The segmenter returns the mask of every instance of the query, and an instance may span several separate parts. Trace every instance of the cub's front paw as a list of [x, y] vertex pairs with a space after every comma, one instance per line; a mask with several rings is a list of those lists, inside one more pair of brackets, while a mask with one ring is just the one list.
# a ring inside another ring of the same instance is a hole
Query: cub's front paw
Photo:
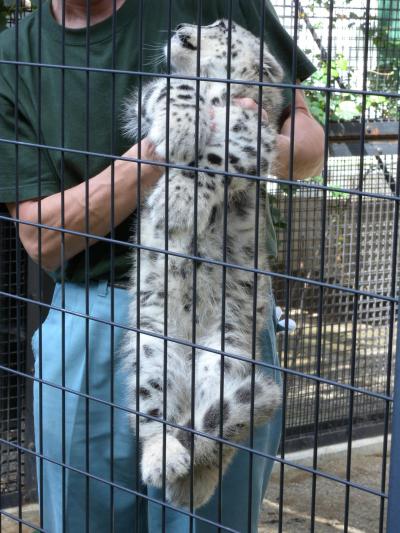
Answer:
[[[144, 483], [161, 489], [163, 481], [163, 457], [164, 453], [163, 440], [162, 436], [146, 441], [143, 445], [143, 449], [141, 462], [142, 478]], [[166, 442], [165, 473], [167, 482], [172, 483], [177, 479], [187, 474], [190, 468], [190, 453], [174, 436], [166, 435]]]

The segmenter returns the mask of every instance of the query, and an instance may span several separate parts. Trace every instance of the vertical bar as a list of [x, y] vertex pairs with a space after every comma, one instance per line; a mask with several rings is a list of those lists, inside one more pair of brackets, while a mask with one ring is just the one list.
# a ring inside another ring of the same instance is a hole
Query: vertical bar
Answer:
[[[289, 344], [289, 332], [288, 325], [290, 305], [290, 291], [291, 287], [289, 279], [285, 279], [285, 290], [284, 288], [286, 313], [284, 339], [284, 354], [282, 384], [282, 426], [281, 449], [281, 458], [285, 460], [286, 417], [287, 399], [287, 374], [285, 370], [288, 366]], [[285, 274], [290, 276], [292, 257], [291, 251], [292, 243], [292, 220], [293, 188], [291, 183], [288, 192], [288, 206], [287, 210], [288, 216], [286, 239], [287, 245], [285, 261]], [[299, 1], [295, 0], [294, 13], [293, 45], [292, 54], [292, 64], [291, 83], [295, 84], [297, 80], [297, 52], [298, 32], [299, 10]], [[289, 180], [293, 182], [294, 170], [294, 144], [295, 122], [295, 109], [296, 89], [291, 89], [291, 122], [290, 141]], [[283, 533], [283, 512], [285, 464], [283, 460], [280, 467], [279, 509], [279, 533]]]
[[[165, 423], [167, 417], [168, 401], [167, 393], [168, 373], [168, 342], [165, 338], [164, 344], [163, 379], [163, 452], [162, 456], [163, 460], [162, 469], [162, 491], [163, 489], [162, 499], [163, 503], [162, 508], [162, 529], [163, 533], [166, 531], [166, 510], [165, 506], [166, 496], [166, 439], [167, 427]], [[168, 303], [169, 281], [168, 274], [169, 258], [168, 254], [164, 254], [164, 322], [163, 333], [166, 338], [168, 335], [168, 322], [169, 310]], [[164, 247], [167, 252], [169, 249], [169, 184], [170, 168], [166, 167], [164, 176], [165, 182], [165, 224]], [[170, 102], [171, 80], [168, 76], [166, 80], [167, 91], [166, 108], [166, 162], [169, 162], [170, 152], [170, 141], [169, 137], [170, 125]], [[168, 9], [168, 20], [167, 67], [167, 73], [171, 74], [171, 44], [172, 22], [172, 0], [169, 0]]]
[[[356, 372], [358, 312], [359, 294], [354, 294], [354, 311], [352, 322], [352, 338], [351, 363], [350, 384], [355, 387]], [[362, 220], [363, 200], [363, 196], [358, 196], [357, 205], [358, 205], [357, 220], [356, 245], [356, 258], [354, 288], [358, 290], [360, 283], [360, 259], [362, 234]], [[364, 187], [364, 166], [365, 144], [366, 120], [366, 95], [365, 92], [362, 96], [360, 146], [360, 162], [358, 186], [358, 191], [362, 191]], [[352, 457], [353, 425], [354, 401], [354, 391], [350, 391], [349, 414], [347, 449], [346, 476], [346, 481], [351, 481]], [[370, 4], [370, 0], [367, 0], [366, 5], [365, 35], [364, 46], [363, 79], [363, 91], [367, 90], [368, 55], [369, 47]], [[350, 485], [346, 485], [345, 494], [344, 529], [344, 533], [348, 533], [349, 526], [350, 506]]]
[[[114, 157], [116, 149], [116, 75], [113, 71], [111, 75], [112, 80], [111, 103], [111, 153]], [[115, 295], [114, 291], [115, 265], [115, 248], [112, 241], [110, 246], [110, 320], [114, 324], [115, 316]], [[114, 404], [115, 388], [115, 359], [114, 348], [115, 330], [112, 324], [110, 326], [110, 401]], [[110, 234], [111, 240], [115, 240], [115, 204], [114, 200], [115, 194], [115, 159], [112, 159], [111, 163], [110, 228]], [[115, 453], [114, 430], [114, 420], [115, 414], [114, 407], [110, 406], [110, 482], [114, 483], [114, 459]], [[116, 50], [117, 14], [116, 16], [117, 7], [116, 0], [112, 0], [112, 69], [116, 70]], [[115, 493], [113, 485], [110, 483], [110, 533], [115, 532], [115, 523], [114, 519], [115, 513]]]
[[[259, 62], [259, 80], [260, 84], [258, 88], [258, 106], [257, 147], [256, 162], [257, 176], [261, 177], [261, 132], [263, 93], [263, 89], [262, 85], [264, 72], [262, 67], [264, 60], [264, 37], [266, 2], [261, 0], [260, 11], [260, 25], [259, 29], [260, 37]], [[256, 192], [256, 202], [254, 228], [254, 260], [253, 265], [254, 269], [259, 269], [259, 240], [260, 218], [260, 180], [258, 179], [255, 184]], [[258, 275], [254, 272], [253, 281], [253, 292], [252, 296], [253, 304], [252, 312], [253, 322], [252, 327], [251, 350], [252, 361], [256, 361], [257, 336], [260, 332], [257, 329], [257, 303]], [[249, 454], [248, 509], [248, 532], [251, 533], [253, 526], [252, 508], [253, 506], [253, 484], [254, 462], [254, 455], [251, 451]], [[251, 394], [250, 417], [249, 448], [253, 449], [254, 445], [254, 402], [255, 380], [255, 365], [253, 362], [251, 370]]]
[[[324, 297], [324, 288], [322, 284], [319, 288], [318, 309], [317, 344], [317, 362], [316, 375], [321, 376], [322, 350], [322, 340]], [[325, 277], [325, 251], [326, 229], [327, 203], [327, 192], [325, 188], [323, 192], [322, 207], [322, 216], [321, 239], [320, 254], [321, 258], [319, 267], [320, 271], [319, 281], [323, 282]], [[325, 108], [325, 132], [324, 155], [324, 178], [323, 182], [326, 187], [328, 183], [329, 131], [330, 105], [331, 97], [330, 91], [326, 91], [325, 96], [326, 101]], [[320, 403], [320, 382], [316, 380], [315, 389], [316, 400], [315, 405], [314, 430], [313, 467], [316, 471], [318, 464], [318, 449], [319, 427]], [[329, 18], [328, 41], [327, 66], [327, 75], [326, 86], [331, 87], [332, 46], [333, 15], [334, 5], [334, 0], [329, 0]], [[316, 498], [317, 492], [317, 475], [313, 474], [312, 479], [311, 502], [311, 519], [310, 532], [314, 533], [315, 529]]]
[[[391, 295], [394, 299], [397, 289], [397, 271], [399, 232], [400, 204], [396, 199], [394, 207], [392, 250]], [[396, 307], [394, 303], [390, 304], [390, 313], [389, 336], [386, 384], [386, 394], [390, 397], [391, 389], [391, 381], [393, 361], [393, 347]], [[386, 401], [384, 420], [384, 437], [382, 457], [381, 491], [385, 493], [386, 485], [386, 477], [390, 413], [392, 402]], [[382, 497], [380, 504], [379, 533], [384, 533], [384, 524], [386, 499]], [[400, 165], [397, 163], [397, 171], [395, 191], [394, 192], [396, 196], [400, 196]], [[400, 142], [398, 142], [397, 162], [400, 162]], [[399, 356], [399, 345], [397, 342], [396, 367], [400, 366], [397, 363]], [[400, 122], [398, 128], [398, 139], [400, 139]], [[397, 387], [399, 387], [399, 380], [397, 379]], [[400, 313], [400, 305], [398, 307]]]
[[[193, 255], [197, 257], [198, 251], [198, 233], [197, 229], [198, 225], [198, 171], [196, 171], [194, 176], [193, 207]], [[192, 293], [192, 324], [191, 333], [192, 343], [196, 345], [196, 340], [197, 326], [196, 322], [197, 308], [197, 269], [198, 263], [193, 260]], [[191, 357], [191, 414], [190, 427], [195, 430], [195, 395], [196, 365], [196, 348], [193, 346]], [[197, 5], [197, 43], [198, 45], [196, 57], [196, 75], [200, 77], [201, 39], [202, 9], [203, 7], [202, 0], [198, 0]], [[198, 167], [199, 155], [199, 116], [200, 94], [200, 81], [196, 80], [196, 103], [195, 126], [195, 166]], [[190, 512], [193, 512], [194, 490], [194, 433], [191, 433], [190, 460]], [[192, 515], [189, 522], [189, 532], [193, 533], [194, 529], [194, 521]]]
[[[66, 402], [65, 394], [66, 378], [65, 348], [66, 342], [65, 311], [62, 311], [62, 321], [61, 325], [62, 341], [61, 351], [62, 365], [61, 371], [62, 391], [62, 419], [61, 423], [62, 433], [61, 453], [62, 457], [62, 464], [65, 465], [66, 459], [66, 416], [65, 412]], [[61, 101], [60, 110], [61, 148], [65, 148], [65, 69], [61, 68], [61, 84], [60, 93]], [[65, 230], [65, 151], [61, 150], [61, 157], [60, 161], [61, 165], [60, 171], [61, 191], [61, 228]], [[61, 306], [64, 310], [66, 306], [65, 291], [65, 234], [61, 231]], [[66, 532], [66, 471], [65, 466], [62, 466], [62, 532]], [[61, 65], [66, 65], [65, 48], [66, 10], [65, 1], [62, 4], [62, 27], [61, 50]]]
[[[15, 21], [16, 27], [15, 50], [16, 62], [15, 74], [16, 78], [15, 83], [15, 97], [16, 101], [15, 112], [15, 131], [16, 141], [18, 141], [19, 135], [19, 70], [18, 66], [19, 56], [19, 22], [20, 0], [17, 0], [15, 8]], [[16, 324], [17, 334], [16, 343], [17, 365], [17, 370], [21, 372], [21, 301], [16, 301]], [[17, 451], [17, 480], [18, 492], [18, 516], [21, 521], [22, 515], [22, 460], [20, 448]], [[19, 226], [17, 223], [16, 254], [16, 294], [20, 297], [21, 285], [20, 287], [21, 273], [21, 244], [18, 237], [19, 233]], [[22, 411], [21, 398], [21, 377], [17, 375], [17, 442], [20, 447], [22, 445], [21, 436], [21, 415]], [[16, 193], [17, 219], [20, 219], [19, 210], [19, 148], [17, 144], [15, 145], [16, 157]], [[22, 533], [22, 525], [20, 520], [18, 526], [19, 533]]]
[[[227, 82], [226, 87], [225, 147], [224, 186], [223, 225], [223, 254], [222, 259], [225, 263], [227, 259], [227, 239], [228, 217], [228, 189], [229, 181], [228, 177], [229, 165], [229, 145], [230, 115], [231, 93], [231, 84]], [[221, 351], [225, 352], [225, 330], [226, 308], [226, 284], [227, 270], [225, 266], [222, 267], [221, 292]], [[232, 0], [227, 0], [228, 4], [225, 9], [227, 9], [228, 27], [227, 56], [227, 80], [231, 79], [231, 57], [232, 39]], [[222, 521], [222, 478], [223, 446], [221, 442], [219, 446], [218, 496], [217, 521], [219, 525]], [[225, 356], [221, 353], [220, 376], [220, 428], [219, 437], [223, 438], [223, 410]], [[222, 529], [218, 527], [218, 533]]]
[[[142, 76], [139, 74], [138, 85], [138, 138], [135, 140], [139, 143], [138, 147], [137, 182], [136, 192], [137, 198], [136, 223], [136, 241], [139, 246], [136, 250], [136, 265], [137, 263], [136, 276], [137, 295], [136, 304], [136, 327], [138, 331], [136, 338], [136, 388], [135, 409], [139, 413], [140, 405], [140, 398], [139, 394], [140, 388], [140, 331], [140, 287], [141, 279], [140, 274], [141, 270], [140, 268], [141, 252], [140, 248], [141, 240], [141, 172], [142, 168], [140, 163], [141, 155], [142, 121]], [[136, 478], [135, 489], [138, 494], [140, 487], [140, 464], [139, 460], [140, 440], [140, 421], [139, 416], [135, 416], [135, 452], [136, 454], [135, 461]], [[139, 43], [139, 72], [143, 67], [143, 0], [140, 0], [139, 7], [139, 33], [138, 37]], [[135, 503], [137, 511], [135, 515], [134, 533], [138, 533], [141, 527], [139, 512], [141, 500], [136, 496]]]
[[[140, 142], [142, 138], [142, 90], [143, 80], [141, 75], [139, 75], [138, 86], [138, 137], [135, 142], [138, 142], [138, 156], [136, 190], [137, 205], [136, 210], [136, 234], [135, 236], [138, 246], [136, 250], [136, 262], [137, 266], [136, 273], [136, 285], [137, 289], [136, 308], [136, 327], [138, 331], [136, 335], [136, 388], [135, 409], [139, 413], [140, 403], [140, 398], [139, 394], [140, 388], [140, 304], [140, 258], [141, 230], [141, 189], [142, 167], [140, 160], [142, 156], [141, 146]], [[140, 476], [139, 455], [138, 450], [140, 450], [140, 421], [139, 416], [135, 416], [135, 447], [136, 451], [135, 460], [135, 473], [136, 477], [135, 490], [139, 494], [140, 484]], [[140, 0], [138, 17], [139, 15], [139, 71], [143, 70], [143, 0]], [[139, 533], [139, 512], [141, 503], [140, 498], [136, 495], [135, 529], [135, 533]]]
[[[89, 277], [90, 267], [89, 244], [89, 238], [85, 237], [85, 312], [87, 316], [85, 319], [85, 392], [89, 396], [90, 386], [90, 351], [89, 336], [90, 320], [88, 317], [90, 311], [89, 290], [89, 286], [90, 282]], [[85, 471], [89, 474], [90, 462], [90, 400], [87, 396], [85, 400]], [[89, 151], [90, 143], [90, 100], [89, 96], [90, 92], [90, 72], [86, 69], [85, 105], [86, 113], [85, 119], [86, 137], [85, 141], [86, 147], [86, 151]], [[89, 190], [89, 182], [90, 174], [89, 155], [85, 155], [85, 231], [88, 235], [90, 231], [89, 202], [90, 193]], [[90, 68], [90, 31], [91, 3], [86, 0], [86, 41], [85, 45], [86, 49], [86, 67]], [[90, 529], [90, 478], [86, 474], [85, 483], [85, 532], [89, 533]]]
[[393, 412], [392, 435], [390, 464], [389, 483], [389, 494], [387, 520], [387, 533], [398, 533], [399, 529], [400, 519], [400, 457], [399, 451], [400, 443], [400, 326], [400, 298], [398, 304], [398, 328], [397, 335], [396, 364], [394, 389]]
[[[42, 409], [43, 399], [43, 387], [42, 383], [43, 375], [42, 357], [43, 353], [43, 339], [42, 332], [43, 308], [39, 304], [39, 335], [38, 372], [40, 381], [38, 385], [39, 393], [37, 401], [39, 402], [39, 434], [38, 438], [39, 444], [39, 450], [36, 450], [42, 457], [43, 453], [43, 427], [42, 423], [43, 417]], [[39, 226], [38, 231], [38, 292], [40, 303], [43, 298], [42, 273], [42, 231]], [[39, 473], [37, 482], [39, 487], [39, 525], [42, 530], [43, 528], [43, 457], [39, 458]], [[41, 143], [42, 119], [42, 70], [39, 66], [38, 73], [38, 93], [39, 97], [38, 106], [38, 137], [37, 142]], [[42, 224], [41, 201], [42, 196], [41, 189], [42, 151], [39, 147], [38, 154], [38, 223]], [[38, 28], [38, 62], [41, 63], [42, 59], [42, 1], [40, 1], [38, 7], [38, 17], [39, 21]], [[37, 428], [38, 421], [36, 420], [34, 426]]]

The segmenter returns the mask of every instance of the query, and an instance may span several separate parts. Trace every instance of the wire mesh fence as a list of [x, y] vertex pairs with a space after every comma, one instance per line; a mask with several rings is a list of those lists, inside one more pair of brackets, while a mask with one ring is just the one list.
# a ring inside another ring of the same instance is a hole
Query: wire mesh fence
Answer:
[[[399, 8], [397, 0], [369, 0], [366, 5], [337, 1], [283, 1], [274, 6], [292, 40], [282, 31], [269, 3], [201, 0], [183, 6], [175, 1], [112, 0], [105, 18], [87, 1], [77, 27], [69, 9], [73, 2], [52, 2], [52, 11], [47, 2], [7, 4], [7, 25], [15, 27], [0, 40], [0, 103], [3, 120], [0, 129], [0, 198], [11, 210], [0, 214], [2, 242], [11, 244], [0, 264], [17, 267], [2, 286], [1, 345], [1, 463], [0, 528], [12, 519], [16, 528], [52, 532], [83, 531], [257, 531], [260, 506], [273, 462], [279, 471], [276, 500], [277, 520], [268, 530], [287, 531], [288, 471], [308, 475], [309, 531], [318, 529], [319, 484], [323, 481], [341, 489], [342, 531], [350, 531], [359, 494], [377, 508], [371, 531], [385, 531], [388, 494], [387, 474], [397, 333], [400, 175], [398, 168], [398, 84]], [[296, 79], [308, 78], [313, 68], [292, 44], [296, 43], [320, 69], [306, 81], [310, 109], [325, 128], [324, 169], [317, 178], [293, 181], [296, 169]], [[135, 152], [122, 132], [127, 97], [135, 115], [128, 126], [137, 128], [136, 140], [147, 134], [160, 114], [159, 144], [166, 147], [160, 162], [164, 174], [145, 205], [147, 169], [156, 166], [144, 144]], [[275, 120], [274, 88], [282, 87], [289, 111], [279, 117], [290, 142], [288, 169], [279, 179], [265, 166], [270, 149], [263, 136]], [[382, 435], [377, 480], [360, 481], [354, 469], [354, 441], [368, 425]], [[262, 371], [282, 385], [282, 415], [256, 429], [261, 399]], [[21, 243], [13, 234], [13, 219], [27, 252], [58, 281], [51, 304], [44, 300], [44, 275], [36, 274], [34, 296], [26, 291], [25, 261]], [[333, 431], [347, 443], [342, 473], [320, 467], [319, 448]], [[24, 459], [36, 457], [39, 504], [33, 520], [24, 513]], [[252, 47], [236, 40], [239, 24], [261, 37], [256, 47], [257, 70], [250, 78], [235, 68]], [[34, 339], [35, 372], [25, 366], [27, 305], [39, 309]], [[29, 384], [35, 391], [35, 447], [25, 439], [25, 387]], [[277, 344], [280, 365], [275, 357], [273, 297], [261, 295], [271, 284], [286, 316]], [[233, 96], [249, 96], [267, 108], [269, 127], [260, 105], [241, 112]], [[287, 453], [300, 444], [311, 449], [312, 464], [292, 459]], [[263, 45], [265, 40], [284, 68], [285, 78], [280, 79]], [[260, 349], [258, 318], [268, 313], [268, 330]], [[277, 256], [270, 268], [264, 259], [274, 246], [272, 222], [276, 230]], [[177, 100], [186, 114], [178, 118], [186, 125], [178, 143]], [[17, 511], [7, 510], [6, 494], [17, 494]], [[245, 223], [249, 223], [246, 245], [235, 255]], [[180, 352], [185, 362], [183, 371], [176, 372], [174, 354]], [[204, 38], [208, 31], [220, 32], [210, 48]], [[179, 63], [181, 56], [192, 53], [191, 70]], [[138, 176], [125, 190], [121, 177]], [[150, 380], [145, 381], [151, 359], [157, 353]], [[245, 149], [240, 153], [243, 131], [250, 132]], [[289, 317], [297, 322], [297, 330], [288, 334]], [[134, 216], [124, 203], [129, 196], [136, 209]], [[241, 380], [238, 390], [231, 378], [236, 370]], [[174, 223], [185, 229], [177, 241]], [[248, 410], [245, 421], [239, 417], [244, 404]], [[174, 288], [178, 276], [186, 291]], [[240, 283], [240, 296], [234, 296], [235, 282]], [[189, 159], [179, 151], [190, 145]], [[239, 329], [247, 343], [238, 342]], [[209, 402], [217, 394], [218, 406]], [[205, 131], [212, 142], [204, 144]]]
[[[12, 370], [21, 372], [26, 370], [25, 363], [26, 335], [26, 315], [24, 306], [19, 306], [17, 302], [1, 295], [0, 302], [0, 433], [1, 442], [0, 446], [1, 500], [3, 505], [11, 504], [12, 498], [25, 490], [24, 467], [24, 456], [20, 454], [16, 448], [10, 447], [9, 443], [26, 443], [25, 432], [25, 391], [24, 384], [18, 376], [8, 371]], [[0, 240], [0, 275], [1, 291], [6, 292], [16, 293], [17, 282], [23, 295], [26, 290], [26, 258], [22, 257], [19, 262], [18, 282], [17, 280], [17, 265], [16, 234], [14, 225], [10, 222], [2, 222], [0, 226], [1, 235]]]
[[[391, 289], [393, 266], [393, 237], [399, 230], [395, 225], [395, 207], [390, 200], [367, 198], [363, 203], [361, 243], [358, 251], [356, 239], [358, 202], [349, 194], [335, 192], [334, 186], [348, 190], [356, 188], [360, 169], [359, 157], [334, 157], [329, 160], [328, 175], [329, 192], [325, 212], [322, 191], [297, 189], [292, 202], [292, 230], [291, 265], [293, 274], [305, 279], [315, 279], [319, 277], [320, 239], [322, 216], [326, 218], [324, 275], [327, 282], [337, 286], [353, 287], [357, 264], [360, 269], [359, 286], [364, 291], [385, 296]], [[355, 369], [355, 379], [358, 387], [384, 393], [387, 387], [388, 352], [396, 337], [396, 327], [391, 328], [391, 303], [361, 296], [355, 306], [353, 295], [327, 288], [324, 292], [322, 363], [320, 371], [326, 378], [348, 384], [351, 377], [352, 319], [356, 312], [358, 319], [357, 342], [357, 359]], [[289, 363], [292, 368], [313, 375], [317, 370], [318, 309], [319, 289], [306, 283], [291, 287], [291, 317], [297, 322], [297, 329], [289, 338]], [[305, 437], [312, 431], [315, 414], [315, 388], [293, 378], [293, 384], [288, 393], [287, 419], [288, 434], [309, 444]], [[320, 408], [319, 419], [321, 427], [331, 430], [345, 428], [348, 423], [348, 396], [344, 390], [328, 391]], [[353, 415], [355, 424], [364, 429], [368, 427], [379, 433], [383, 430], [379, 423], [385, 417], [385, 406], [378, 400], [360, 395], [357, 400]], [[365, 156], [364, 191], [391, 196], [391, 189], [374, 157]], [[276, 268], [284, 273], [286, 248], [285, 230], [280, 230], [278, 237], [280, 252]], [[384, 157], [385, 168], [393, 175], [397, 176], [397, 158], [390, 155]], [[287, 220], [287, 194], [283, 192], [277, 194], [277, 205]], [[275, 286], [278, 303], [284, 303], [284, 287], [282, 282]], [[284, 341], [279, 345], [283, 354]], [[336, 438], [328, 433], [326, 439]]]

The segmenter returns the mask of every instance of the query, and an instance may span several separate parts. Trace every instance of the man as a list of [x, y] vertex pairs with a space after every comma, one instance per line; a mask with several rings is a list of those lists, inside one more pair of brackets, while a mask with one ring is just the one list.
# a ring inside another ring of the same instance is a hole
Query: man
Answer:
[[[149, 45], [165, 42], [168, 28], [182, 22], [196, 22], [198, 9], [195, 1], [174, 1], [170, 4], [156, 0], [65, 0], [43, 3], [38, 12], [19, 23], [18, 29], [5, 32], [0, 39], [0, 60], [25, 62], [18, 68], [4, 61], [0, 67], [0, 201], [8, 204], [11, 215], [21, 221], [18, 232], [27, 253], [53, 276], [57, 283], [49, 316], [32, 340], [35, 354], [35, 416], [36, 446], [43, 529], [51, 533], [91, 531], [189, 532], [189, 516], [174, 510], [162, 511], [162, 492], [141, 486], [136, 457], [136, 442], [128, 423], [126, 410], [114, 406], [130, 407], [124, 395], [123, 377], [114, 356], [125, 329], [107, 323], [126, 325], [127, 308], [130, 298], [125, 288], [128, 275], [127, 247], [140, 189], [142, 197], [163, 173], [156, 165], [135, 163], [136, 158], [152, 161], [154, 147], [146, 140], [132, 148], [121, 134], [120, 111], [122, 102], [139, 78], [128, 73], [141, 71], [149, 60], [148, 47], [141, 48], [141, 40]], [[220, 507], [217, 493], [209, 504], [197, 512], [196, 533], [218, 531], [209, 521], [241, 531], [256, 531], [260, 507], [273, 462], [255, 455], [251, 469], [247, 452], [239, 452], [222, 482]], [[286, 100], [274, 172], [280, 177], [289, 178], [290, 158], [291, 113], [295, 116], [293, 177], [301, 178], [319, 173], [323, 157], [323, 132], [308, 111], [301, 90], [296, 91], [294, 110], [290, 106], [290, 91], [286, 91]], [[291, 79], [292, 44], [268, 3], [264, 37]], [[232, 0], [232, 19], [257, 34], [260, 26], [260, 1]], [[272, 457], [276, 452], [280, 434], [280, 414], [267, 426], [255, 432], [254, 448]], [[202, 25], [227, 15], [225, 1], [203, 0]], [[270, 315], [264, 336], [266, 361], [278, 368], [274, 335], [274, 320]], [[296, 77], [303, 81], [312, 71], [312, 65], [298, 52]], [[272, 224], [268, 218], [271, 256], [276, 252]], [[112, 246], [103, 236], [112, 237]], [[277, 369], [273, 378], [280, 379]]]

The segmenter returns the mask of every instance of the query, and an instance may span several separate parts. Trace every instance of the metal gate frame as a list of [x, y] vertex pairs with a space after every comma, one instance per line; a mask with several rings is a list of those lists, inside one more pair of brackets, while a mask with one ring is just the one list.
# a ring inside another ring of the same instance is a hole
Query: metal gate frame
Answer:
[[[393, 406], [392, 439], [391, 444], [390, 467], [389, 483], [388, 502], [387, 525], [388, 533], [398, 533], [400, 524], [400, 437], [400, 332], [398, 332], [397, 339], [397, 347], [396, 351], [397, 357], [395, 379]], [[398, 320], [400, 320], [400, 300], [399, 307]]]

